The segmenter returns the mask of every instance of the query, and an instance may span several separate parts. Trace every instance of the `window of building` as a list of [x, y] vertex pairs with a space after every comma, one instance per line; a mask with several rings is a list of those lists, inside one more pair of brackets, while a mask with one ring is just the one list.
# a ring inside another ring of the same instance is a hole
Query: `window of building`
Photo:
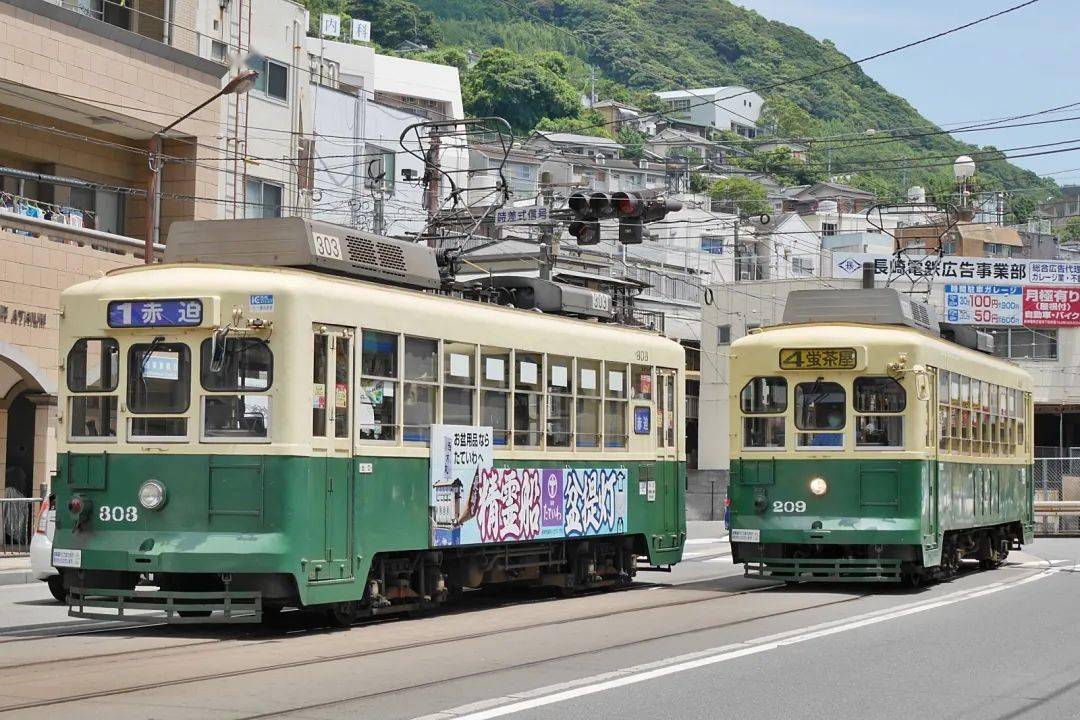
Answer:
[[288, 101], [288, 65], [266, 58], [261, 59], [249, 63], [250, 67], [260, 73], [255, 84], [255, 89], [262, 92], [265, 96], [282, 101]]
[[846, 392], [840, 384], [833, 382], [826, 382], [819, 379], [813, 382], [798, 383], [795, 388], [795, 425], [799, 431], [812, 431], [798, 433], [798, 447], [839, 447], [843, 445], [843, 432], [846, 422]]
[[397, 402], [400, 386], [398, 382], [398, 335], [365, 329], [361, 336], [360, 381], [356, 409], [356, 428], [358, 440], [396, 441], [397, 411]]
[[248, 178], [246, 182], [245, 218], [259, 218], [282, 217], [283, 186], [256, 178]]
[[228, 59], [228, 46], [223, 42], [211, 39], [211, 59], [220, 63], [226, 63]]
[[1046, 360], [1054, 360], [1058, 358], [1058, 331], [1054, 329], [1030, 328], [1004, 328], [989, 330], [994, 338], [994, 355], [1011, 359]]
[[731, 341], [731, 326], [728, 324], [717, 326], [717, 345], [728, 345]]
[[896, 380], [886, 377], [863, 377], [855, 379], [853, 389], [853, 404], [856, 415], [856, 445], [862, 447], [898, 447], [903, 445], [903, 422], [902, 413], [906, 406], [906, 394], [904, 389]]
[[386, 150], [382, 148], [373, 147], [373, 151], [377, 152], [367, 164], [367, 185], [371, 188], [381, 190], [391, 196], [394, 195], [396, 170], [396, 153], [392, 150]]
[[821, 222], [821, 234], [823, 237], [834, 236], [837, 234], [837, 224], [833, 223]]
[[813, 262], [811, 258], [801, 257], [794, 257], [791, 262], [792, 264], [792, 272], [796, 275], [807, 276], [813, 274]]
[[541, 443], [543, 382], [544, 371], [542, 354], [522, 351], [514, 351], [514, 407], [513, 411], [514, 443], [515, 447], [539, 447]]
[[702, 252], [714, 254], [723, 254], [724, 246], [724, 237], [721, 235], [715, 235], [703, 234], [701, 237], [701, 248]]

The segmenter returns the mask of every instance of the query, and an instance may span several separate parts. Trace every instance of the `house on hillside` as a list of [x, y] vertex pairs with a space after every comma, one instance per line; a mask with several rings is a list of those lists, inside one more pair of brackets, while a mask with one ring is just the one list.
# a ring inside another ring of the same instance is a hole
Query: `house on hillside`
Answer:
[[785, 189], [783, 207], [784, 211], [793, 211], [802, 214], [818, 211], [821, 202], [830, 202], [836, 204], [824, 206], [843, 213], [854, 213], [862, 211], [874, 204], [876, 197], [872, 192], [837, 183], [821, 181], [811, 185], [795, 186]]
[[612, 159], [620, 157], [621, 152], [625, 149], [623, 145], [607, 137], [544, 131], [537, 131], [529, 138], [528, 143], [531, 148], [538, 151], [549, 150], [580, 155], [600, 156], [606, 158]]
[[748, 138], [755, 137], [764, 99], [756, 92], [740, 86], [729, 86], [667, 91], [653, 93], [667, 105], [667, 113], [673, 120], [688, 122], [702, 127], [731, 131]]
[[913, 249], [924, 248], [928, 251], [935, 251], [940, 247], [943, 254], [967, 257], [1023, 257], [1024, 243], [1018, 231], [1012, 228], [986, 224], [961, 223], [946, 231], [946, 226], [939, 224], [933, 224], [896, 228], [895, 233], [897, 246], [901, 249], [906, 248]]
[[754, 153], [765, 154], [777, 149], [784, 148], [788, 149], [793, 158], [802, 162], [808, 162], [810, 148], [809, 144], [794, 140], [780, 140], [770, 139], [754, 145]]
[[650, 135], [656, 132], [656, 119], [654, 114], [649, 114], [643, 118], [639, 109], [633, 106], [613, 100], [605, 100], [594, 103], [591, 108], [603, 118], [605, 124], [615, 132], [625, 129], [632, 129]]
[[687, 157], [693, 166], [693, 158], [699, 159], [696, 164], [702, 164], [710, 166], [723, 164], [728, 148], [720, 144], [709, 140], [699, 135], [679, 129], [669, 127], [662, 130], [645, 141], [644, 146], [646, 151], [658, 158]]

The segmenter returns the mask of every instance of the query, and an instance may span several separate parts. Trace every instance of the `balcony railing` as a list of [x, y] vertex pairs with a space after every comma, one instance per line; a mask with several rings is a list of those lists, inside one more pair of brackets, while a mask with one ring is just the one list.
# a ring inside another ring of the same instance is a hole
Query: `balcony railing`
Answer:
[[[58, 243], [75, 245], [115, 254], [144, 258], [145, 242], [136, 239], [100, 231], [76, 227], [57, 222], [29, 217], [0, 209], [0, 230], [6, 230], [23, 235], [48, 239]], [[164, 244], [154, 244], [155, 253], [159, 258], [164, 251]]]

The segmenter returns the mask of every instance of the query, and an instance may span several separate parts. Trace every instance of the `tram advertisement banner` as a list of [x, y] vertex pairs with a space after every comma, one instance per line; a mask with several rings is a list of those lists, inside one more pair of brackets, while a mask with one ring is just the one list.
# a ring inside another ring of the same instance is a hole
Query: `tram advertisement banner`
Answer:
[[1059, 288], [1051, 286], [1042, 286], [1031, 285], [1023, 287], [1023, 315], [1024, 325], [1047, 327], [1071, 327], [1080, 326], [1080, 288]]
[[430, 462], [432, 546], [445, 546], [512, 542], [621, 533], [626, 530], [628, 477], [627, 468], [494, 468], [492, 427], [432, 425]]

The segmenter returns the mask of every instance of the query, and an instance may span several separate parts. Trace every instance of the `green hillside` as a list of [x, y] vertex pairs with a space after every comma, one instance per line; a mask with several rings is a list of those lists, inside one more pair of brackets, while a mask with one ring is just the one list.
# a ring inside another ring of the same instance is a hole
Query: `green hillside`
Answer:
[[[413, 36], [434, 49], [418, 55], [461, 66], [466, 109], [478, 114], [502, 111], [521, 133], [546, 116], [544, 126], [595, 132], [596, 120], [570, 99], [588, 88], [590, 66], [597, 68], [597, 96], [632, 102], [645, 109], [658, 109], [648, 94], [651, 90], [738, 84], [756, 89], [819, 72], [850, 61], [828, 41], [819, 41], [795, 27], [772, 21], [724, 0], [368, 0], [354, 4], [337, 0], [311, 0], [308, 6], [335, 5], [375, 20], [373, 39], [388, 49]], [[905, 100], [885, 90], [856, 65], [762, 91], [771, 112], [768, 123], [780, 137], [846, 138], [811, 142], [811, 161], [798, 177], [780, 175], [791, 182], [833, 175], [888, 197], [901, 197], [905, 185], [923, 184], [934, 197], [950, 192], [952, 181], [948, 165], [957, 154], [972, 154], [979, 163], [979, 188], [1010, 191], [1009, 208], [1016, 220], [1025, 219], [1038, 197], [1058, 191], [1054, 183], [1002, 160], [994, 148], [969, 145], [942, 133]], [[882, 49], [891, 44], [887, 34], [882, 36]]]

